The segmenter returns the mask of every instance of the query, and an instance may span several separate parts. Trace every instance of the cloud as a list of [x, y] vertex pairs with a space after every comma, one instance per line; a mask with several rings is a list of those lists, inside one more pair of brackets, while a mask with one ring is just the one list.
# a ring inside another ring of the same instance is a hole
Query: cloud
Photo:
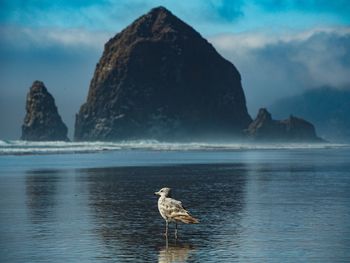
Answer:
[[83, 30], [73, 29], [42, 29], [34, 30], [31, 28], [7, 27], [5, 28], [0, 28], [0, 33], [2, 37], [0, 40], [0, 77], [1, 81], [0, 98], [0, 123], [7, 123], [0, 130], [0, 138], [13, 139], [18, 139], [20, 136], [20, 127], [24, 117], [25, 97], [29, 88], [34, 80], [42, 80], [55, 98], [60, 113], [64, 121], [69, 127], [71, 137], [74, 125], [74, 117], [87, 95], [89, 84], [93, 74], [94, 68], [102, 52], [104, 42], [110, 37], [107, 32], [91, 32]]
[[0, 33], [2, 37], [0, 41], [0, 48], [7, 46], [11, 49], [20, 48], [18, 47], [25, 48], [41, 47], [60, 46], [65, 47], [78, 46], [88, 48], [92, 48], [101, 49], [106, 41], [114, 34], [107, 31], [92, 31], [80, 28], [70, 28], [66, 29], [46, 27], [38, 28], [15, 26], [0, 26]]
[[350, 28], [324, 28], [295, 33], [287, 33], [280, 35], [273, 35], [260, 32], [260, 33], [251, 32], [249, 33], [220, 35], [209, 39], [222, 55], [232, 61], [240, 70], [250, 112], [254, 115], [258, 108], [264, 106], [269, 106], [273, 101], [286, 96], [290, 96], [301, 93], [305, 90], [322, 86], [331, 86], [340, 89], [350, 89], [350, 80], [349, 76], [350, 68]]
[[230, 1], [232, 0], [225, 0], [217, 1], [213, 0], [211, 1], [207, 1], [208, 6], [210, 11], [215, 14], [217, 15], [217, 19], [222, 21], [231, 22], [242, 16], [243, 16], [243, 11], [242, 7], [244, 6], [244, 1], [242, 0]]

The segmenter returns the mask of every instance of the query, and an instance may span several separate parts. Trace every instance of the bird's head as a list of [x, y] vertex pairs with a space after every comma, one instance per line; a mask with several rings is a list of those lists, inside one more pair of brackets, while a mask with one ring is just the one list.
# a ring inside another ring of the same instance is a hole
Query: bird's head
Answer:
[[156, 195], [164, 197], [170, 197], [171, 188], [165, 187], [159, 190], [160, 191], [153, 193]]

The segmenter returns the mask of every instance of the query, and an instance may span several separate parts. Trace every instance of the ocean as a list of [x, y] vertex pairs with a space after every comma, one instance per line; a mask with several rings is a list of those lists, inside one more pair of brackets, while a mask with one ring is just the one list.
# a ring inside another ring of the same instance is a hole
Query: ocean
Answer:
[[[15, 141], [0, 141], [0, 262], [218, 262], [350, 262], [350, 146], [345, 144], [251, 144], [229, 143], [163, 143], [155, 141], [133, 141], [116, 143], [96, 142], [65, 143], [61, 142], [42, 143]], [[174, 226], [170, 224], [170, 233], [167, 239], [163, 236], [165, 224], [157, 209], [157, 198], [152, 194], [165, 186], [171, 187], [174, 198], [182, 201], [184, 205], [201, 223], [194, 225], [179, 225], [179, 239], [174, 238]]]

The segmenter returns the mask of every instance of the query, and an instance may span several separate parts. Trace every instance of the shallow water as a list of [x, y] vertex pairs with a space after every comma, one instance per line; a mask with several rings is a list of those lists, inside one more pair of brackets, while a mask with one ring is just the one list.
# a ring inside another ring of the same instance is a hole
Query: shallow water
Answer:
[[[346, 148], [320, 149], [288, 149], [217, 151], [171, 151], [125, 150], [87, 154], [0, 156], [0, 262], [247, 262], [350, 262], [350, 150]], [[163, 186], [172, 186], [174, 198], [180, 199], [189, 211], [201, 221], [199, 225], [180, 225], [178, 241], [174, 239], [172, 225], [168, 241], [163, 237], [164, 223], [157, 210], [157, 200], [153, 193]]]

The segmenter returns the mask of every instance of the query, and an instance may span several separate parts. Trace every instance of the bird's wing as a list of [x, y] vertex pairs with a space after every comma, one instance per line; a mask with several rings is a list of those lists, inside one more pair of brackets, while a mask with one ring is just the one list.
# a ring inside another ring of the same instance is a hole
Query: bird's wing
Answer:
[[184, 223], [198, 223], [198, 220], [192, 217], [189, 213], [183, 206], [181, 202], [171, 198], [166, 198], [165, 203], [165, 208], [169, 218], [171, 218], [177, 221], [181, 221]]
[[171, 217], [175, 215], [182, 214], [188, 214], [188, 211], [183, 207], [182, 202], [171, 198], [166, 198], [165, 203], [164, 201], [165, 207], [166, 211], [167, 210]]
[[169, 198], [169, 203], [172, 207], [177, 209], [181, 209], [185, 210], [185, 209], [182, 204], [182, 202], [171, 198]]

